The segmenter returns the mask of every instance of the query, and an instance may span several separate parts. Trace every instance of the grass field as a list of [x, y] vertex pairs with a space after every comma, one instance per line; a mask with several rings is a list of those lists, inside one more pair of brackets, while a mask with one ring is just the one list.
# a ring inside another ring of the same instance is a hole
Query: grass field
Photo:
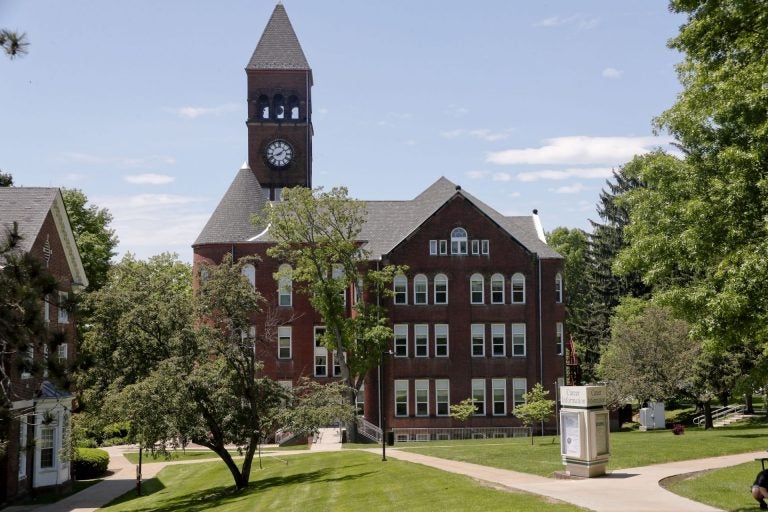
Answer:
[[371, 512], [396, 510], [419, 511], [496, 511], [539, 512], [544, 509], [559, 512], [584, 510], [572, 505], [557, 503], [544, 498], [522, 493], [500, 491], [479, 484], [469, 478], [395, 460], [382, 462], [378, 455], [362, 452], [343, 451], [324, 454], [298, 455], [291, 457], [286, 463], [266, 458], [263, 470], [254, 469], [249, 487], [242, 492], [233, 492], [231, 475], [222, 463], [183, 464], [166, 467], [157, 477], [144, 483], [145, 496], [138, 498], [132, 492], [102, 510], [111, 512], [124, 511], [148, 512], [209, 511], [244, 512], [274, 510], [298, 511], [331, 509], [335, 512]]
[[753, 462], [732, 467], [699, 473], [682, 480], [672, 479], [663, 484], [672, 492], [726, 511], [736, 511], [757, 510], [757, 503], [751, 496], [750, 489], [756, 475], [761, 469], [759, 462]]
[[[203, 450], [197, 449], [191, 450], [189, 449], [184, 451], [180, 450], [170, 450], [167, 455], [157, 452], [154, 454], [145, 452], [143, 458], [143, 462], [147, 463], [156, 462], [198, 460], [212, 458], [218, 458], [217, 454], [210, 450], [205, 449]], [[295, 445], [297, 446], [283, 447], [278, 449], [270, 448], [262, 449], [262, 454], [271, 453], [276, 453], [282, 451], [288, 451], [307, 450], [307, 445]], [[123, 455], [133, 464], [138, 464], [139, 456], [138, 452], [128, 452]], [[230, 451], [230, 454], [236, 457], [240, 455], [235, 451]], [[257, 451], [256, 457], [259, 457]]]

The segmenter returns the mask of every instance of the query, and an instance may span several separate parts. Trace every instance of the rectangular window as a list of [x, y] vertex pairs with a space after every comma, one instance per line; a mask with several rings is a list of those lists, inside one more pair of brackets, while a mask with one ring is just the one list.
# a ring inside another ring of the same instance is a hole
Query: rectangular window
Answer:
[[315, 376], [322, 377], [326, 377], [328, 374], [327, 370], [328, 364], [328, 357], [327, 348], [321, 343], [326, 330], [324, 326], [316, 326], [314, 330], [314, 356]]
[[395, 416], [402, 417], [408, 416], [408, 380], [395, 380]]
[[435, 357], [449, 357], [449, 351], [448, 324], [434, 324], [435, 348]]
[[19, 417], [19, 470], [18, 474], [19, 480], [26, 478], [27, 462], [27, 415]]
[[526, 356], [526, 328], [525, 324], [512, 324], [511, 328], [512, 342], [512, 356]]
[[281, 286], [279, 290], [279, 306], [288, 307], [292, 306], [292, 297], [291, 288], [285, 286]]
[[428, 325], [424, 324], [416, 324], [414, 327], [415, 353], [415, 357], [428, 357]]
[[480, 241], [474, 238], [471, 242], [472, 254], [477, 256], [480, 252]]
[[62, 343], [57, 346], [57, 359], [60, 364], [66, 364], [68, 360], [68, 344], [65, 342]]
[[58, 323], [65, 324], [69, 322], [68, 313], [66, 308], [66, 304], [68, 299], [68, 293], [60, 291], [58, 297]]
[[505, 324], [491, 324], [492, 346], [492, 356], [497, 357], [505, 356]]
[[513, 378], [513, 408], [524, 403], [524, 395], [527, 391], [527, 380], [524, 378]]
[[355, 399], [356, 411], [358, 416], [364, 416], [365, 411], [364, 406], [365, 385], [363, 383], [359, 390], [356, 394]]
[[23, 368], [19, 378], [24, 379], [29, 379], [31, 376], [31, 372], [28, 370], [31, 370], [33, 366], [35, 353], [34, 346], [30, 343], [27, 347], [26, 351], [22, 357], [23, 361]]
[[502, 416], [506, 415], [506, 379], [492, 379], [492, 389], [493, 411], [493, 416]]
[[[342, 375], [340, 363], [338, 359], [335, 355], [335, 353], [334, 352], [333, 363], [334, 361], [333, 368], [333, 375], [334, 377], [338, 377]], [[346, 352], [345, 353], [344, 351], [343, 356], [346, 361]]]
[[474, 405], [476, 410], [475, 415], [479, 416], [483, 416], [486, 414], [485, 409], [486, 392], [485, 387], [485, 379], [472, 379], [472, 397]]
[[450, 413], [450, 398], [449, 379], [437, 379], [435, 382], [435, 390], [436, 412], [437, 416], [448, 416]]
[[563, 355], [564, 340], [564, 336], [563, 323], [558, 321], [556, 324], [556, 332], [555, 347], [556, 355]]
[[484, 353], [485, 343], [484, 345], [485, 337], [485, 324], [471, 324], [471, 335], [472, 357], [481, 357], [485, 355]]
[[489, 254], [489, 240], [485, 239], [481, 241], [481, 252], [484, 256]]
[[425, 305], [428, 301], [427, 297], [428, 295], [428, 284], [426, 276], [422, 275], [417, 275], [414, 279], [414, 304]]
[[415, 380], [415, 394], [416, 416], [429, 416], [429, 380]]
[[55, 426], [49, 425], [47, 426], [42, 426], [39, 443], [40, 451], [40, 468], [53, 468], [55, 463], [55, 449], [54, 444], [55, 430]]
[[438, 253], [438, 247], [437, 240], [430, 240], [429, 243], [429, 254], [432, 255], [437, 255]]
[[471, 286], [471, 304], [484, 304], [484, 283], [482, 277], [477, 276], [473, 276], [470, 282]]
[[394, 303], [397, 305], [403, 305], [407, 304], [407, 277], [400, 275], [395, 276], [393, 283], [394, 291]]
[[45, 295], [43, 303], [44, 319], [45, 324], [50, 322], [50, 297], [49, 295]]
[[491, 304], [503, 304], [505, 300], [504, 294], [505, 282], [503, 276], [498, 275], [494, 275], [491, 279]]
[[447, 277], [439, 273], [434, 279], [434, 304], [448, 304], [448, 282]]
[[292, 355], [292, 326], [280, 326], [278, 329], [278, 359], [291, 359]]
[[447, 253], [447, 240], [439, 240], [439, 251], [440, 255], [446, 255]]
[[408, 357], [408, 326], [405, 324], [398, 324], [394, 326], [394, 357]]

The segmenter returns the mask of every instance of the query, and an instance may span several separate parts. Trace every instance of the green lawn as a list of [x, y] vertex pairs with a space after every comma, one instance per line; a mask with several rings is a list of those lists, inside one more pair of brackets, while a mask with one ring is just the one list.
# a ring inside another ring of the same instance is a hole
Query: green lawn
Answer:
[[[145, 452], [143, 458], [143, 462], [148, 463], [155, 462], [197, 460], [212, 458], [218, 458], [218, 455], [212, 451], [207, 449], [201, 450], [197, 449], [193, 450], [173, 450], [169, 451], [167, 456], [159, 452], [153, 454]], [[294, 446], [282, 447], [278, 449], [274, 448], [270, 448], [262, 449], [262, 454], [278, 453], [282, 451], [288, 451], [307, 450], [307, 445], [298, 445]], [[138, 464], [139, 456], [138, 452], [128, 452], [123, 455], [133, 464]], [[235, 451], [230, 451], [230, 454], [236, 457], [240, 455]], [[258, 458], [258, 451], [255, 457]]]
[[731, 467], [695, 474], [683, 480], [670, 479], [664, 485], [672, 492], [709, 505], [728, 511], [736, 511], [757, 510], [757, 503], [751, 496], [750, 489], [756, 475], [761, 469], [759, 462], [754, 462]]
[[[707, 431], [697, 428], [687, 428], [684, 435], [676, 436], [670, 430], [643, 432], [620, 432], [611, 434], [611, 454], [608, 470], [684, 460], [768, 449], [768, 429], [763, 419], [736, 426], [714, 429]], [[416, 443], [397, 443], [396, 448], [454, 460], [469, 462], [545, 476], [549, 476], [555, 471], [563, 469], [558, 438], [546, 437], [536, 437], [532, 446], [529, 439], [522, 438]]]
[[144, 485], [145, 496], [137, 498], [133, 491], [104, 509], [111, 512], [122, 511], [148, 512], [209, 511], [244, 512], [274, 510], [298, 511], [313, 510], [368, 512], [399, 510], [418, 511], [497, 511], [538, 512], [544, 509], [560, 512], [584, 510], [577, 507], [522, 493], [499, 491], [479, 484], [469, 478], [418, 465], [392, 460], [382, 463], [378, 455], [362, 452], [343, 451], [324, 454], [299, 455], [289, 458], [287, 463], [268, 458], [264, 460], [264, 470], [254, 469], [249, 488], [239, 493], [232, 491], [232, 477], [222, 463], [183, 464], [170, 466]]

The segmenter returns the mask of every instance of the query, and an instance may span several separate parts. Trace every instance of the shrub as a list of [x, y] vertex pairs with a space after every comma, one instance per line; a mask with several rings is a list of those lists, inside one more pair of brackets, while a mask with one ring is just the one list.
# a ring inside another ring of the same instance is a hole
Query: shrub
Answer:
[[93, 448], [77, 448], [74, 464], [76, 478], [80, 480], [87, 479], [96, 478], [105, 474], [109, 463], [109, 454], [104, 450]]
[[109, 424], [103, 427], [101, 434], [105, 439], [114, 438], [127, 438], [130, 426], [128, 422], [118, 422]]
[[98, 445], [96, 440], [91, 438], [80, 438], [82, 439], [77, 439], [76, 444], [78, 448], [97, 448]]

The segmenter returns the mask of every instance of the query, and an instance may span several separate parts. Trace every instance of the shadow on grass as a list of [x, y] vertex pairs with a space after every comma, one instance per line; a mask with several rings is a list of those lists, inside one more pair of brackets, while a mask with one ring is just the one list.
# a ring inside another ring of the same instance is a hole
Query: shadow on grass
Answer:
[[[201, 490], [163, 501], [156, 501], [141, 507], [137, 502], [131, 510], [135, 512], [180, 512], [184, 511], [195, 512], [207, 510], [211, 508], [223, 506], [247, 499], [253, 495], [272, 487], [298, 485], [309, 483], [338, 482], [356, 480], [367, 476], [375, 472], [366, 472], [351, 474], [335, 477], [330, 476], [331, 470], [326, 469], [285, 476], [278, 476], [266, 478], [251, 482], [247, 488], [240, 491], [231, 486], [220, 486]], [[156, 477], [145, 482], [143, 496], [148, 496], [166, 488]], [[111, 503], [111, 505], [133, 501], [138, 497], [134, 493], [130, 493]]]
[[728, 438], [739, 438], [744, 439], [761, 438], [766, 439], [764, 438], [768, 437], [768, 433], [764, 434], [732, 434], [724, 435], [721, 437]]

